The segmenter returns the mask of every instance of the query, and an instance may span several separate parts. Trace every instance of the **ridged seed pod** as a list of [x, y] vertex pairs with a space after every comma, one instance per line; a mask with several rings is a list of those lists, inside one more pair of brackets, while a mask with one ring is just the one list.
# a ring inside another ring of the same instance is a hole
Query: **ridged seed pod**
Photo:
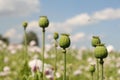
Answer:
[[93, 36], [92, 38], [92, 42], [91, 42], [93, 47], [96, 47], [98, 45], [96, 44], [101, 44], [101, 41], [99, 37], [97, 36]]
[[54, 38], [56, 41], [59, 37], [59, 35], [56, 31], [54, 34]]
[[90, 65], [89, 70], [91, 73], [95, 72], [95, 65]]
[[39, 26], [43, 28], [44, 28], [48, 27], [49, 23], [49, 21], [47, 17], [48, 16], [40, 16], [39, 22]]
[[101, 59], [106, 58], [108, 54], [107, 48], [103, 45], [105, 44], [99, 44], [99, 46], [98, 44], [94, 50], [95, 57]]
[[61, 34], [59, 41], [59, 43], [60, 47], [64, 49], [69, 47], [71, 43], [70, 39], [68, 34]]
[[26, 28], [28, 24], [25, 20], [25, 23], [24, 21], [22, 25], [25, 29]]

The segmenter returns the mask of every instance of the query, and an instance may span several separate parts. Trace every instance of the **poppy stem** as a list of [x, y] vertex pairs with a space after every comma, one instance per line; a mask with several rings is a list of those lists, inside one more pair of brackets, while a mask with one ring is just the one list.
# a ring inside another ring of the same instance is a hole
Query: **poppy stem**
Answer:
[[93, 72], [91, 72], [91, 74], [92, 80], [94, 80], [93, 77]]
[[63, 50], [64, 56], [64, 80], [66, 80], [66, 49]]
[[104, 69], [103, 65], [104, 63], [103, 59], [100, 59], [101, 71], [101, 80], [103, 80], [104, 77], [102, 76], [104, 75], [103, 72], [103, 67]]
[[55, 79], [53, 80], [56, 80], [56, 76], [57, 68], [57, 40], [55, 40], [55, 56], [56, 54], [55, 61], [55, 70], [54, 75]]
[[24, 56], [24, 60], [27, 60], [28, 56], [27, 55], [27, 35], [26, 28], [24, 28], [24, 41], [25, 39], [24, 46], [25, 44], [24, 53], [25, 51]]
[[96, 59], [97, 65], [97, 80], [99, 80], [99, 61], [100, 60]]
[[42, 33], [42, 62], [43, 60], [42, 65], [42, 80], [44, 80], [44, 57], [45, 45], [45, 28], [43, 28]]

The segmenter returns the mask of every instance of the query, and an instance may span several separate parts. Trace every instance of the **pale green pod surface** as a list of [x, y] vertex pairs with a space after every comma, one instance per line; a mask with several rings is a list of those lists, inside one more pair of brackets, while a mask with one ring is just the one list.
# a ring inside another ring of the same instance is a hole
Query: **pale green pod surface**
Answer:
[[95, 73], [95, 65], [90, 65], [89, 70], [89, 71], [93, 73], [94, 71]]
[[101, 44], [101, 41], [99, 37], [97, 36], [93, 36], [92, 38], [92, 42], [91, 43], [93, 47], [96, 47], [97, 44]]
[[69, 47], [71, 43], [70, 39], [68, 34], [61, 34], [59, 41], [59, 43], [60, 47], [64, 49]]
[[48, 27], [49, 23], [49, 21], [47, 17], [48, 16], [40, 16], [39, 22], [39, 26], [43, 28], [44, 28]]
[[25, 20], [25, 23], [24, 21], [22, 25], [25, 29], [26, 28], [28, 24]]
[[59, 37], [59, 35], [56, 31], [54, 34], [54, 38], [56, 41]]
[[97, 46], [96, 47], [94, 50], [95, 57], [98, 58], [102, 59], [107, 57], [108, 56], [108, 52], [106, 47], [102, 44], [101, 44]]

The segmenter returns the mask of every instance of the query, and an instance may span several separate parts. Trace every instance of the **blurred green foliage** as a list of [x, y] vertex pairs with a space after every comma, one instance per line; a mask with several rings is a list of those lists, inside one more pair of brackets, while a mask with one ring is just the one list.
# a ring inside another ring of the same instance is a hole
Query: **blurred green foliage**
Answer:
[[[67, 48], [67, 72], [69, 75], [67, 76], [67, 80], [91, 80], [91, 76], [89, 70], [88, 72], [88, 67], [90, 64], [89, 59], [92, 59], [93, 62], [97, 61], [96, 60], [94, 56], [92, 51], [88, 49], [86, 50], [82, 50], [69, 48], [68, 50]], [[29, 74], [27, 75], [32, 74], [29, 69], [25, 63], [24, 58], [23, 60], [24, 51], [22, 50], [17, 51], [16, 54], [12, 54], [7, 50], [0, 50], [0, 67], [1, 71], [0, 69], [1, 72], [4, 66], [8, 66], [10, 67], [10, 71], [11, 73], [9, 75], [1, 77], [0, 75], [0, 80], [22, 80], [21, 78], [21, 74], [24, 73]], [[117, 62], [118, 64], [117, 60], [120, 56], [120, 53], [118, 52], [111, 52], [110, 54], [109, 52], [108, 60], [106, 57], [105, 62], [104, 68], [105, 75], [104, 73], [105, 77], [105, 80], [119, 80], [120, 78], [119, 74], [118, 73], [119, 68], [116, 67]], [[58, 57], [57, 70], [60, 74], [61, 72], [61, 77], [56, 80], [62, 80], [63, 76], [62, 77], [63, 71], [61, 69], [63, 65], [63, 54], [60, 48], [58, 51]], [[48, 58], [45, 58], [45, 63], [51, 64], [54, 68], [54, 63], [55, 57], [53, 57], [51, 56], [55, 54], [54, 52], [54, 48], [51, 48], [50, 50], [46, 52], [48, 54]], [[32, 60], [34, 55], [38, 55], [40, 60], [41, 58], [41, 53], [38, 53], [34, 52], [32, 53], [28, 53], [29, 57], [28, 61]], [[74, 73], [76, 70], [81, 71], [80, 74], [76, 75], [74, 75]], [[20, 72], [22, 68], [25, 68], [23, 67], [27, 67], [26, 71], [22, 71], [19, 75], [19, 71]], [[5, 57], [6, 58], [8, 58], [8, 61], [6, 62], [4, 62]], [[94, 74], [94, 79], [96, 78], [96, 74]], [[109, 79], [112, 77], [114, 79]], [[34, 79], [29, 79], [32, 80]], [[5, 55], [2, 55], [3, 54]]]

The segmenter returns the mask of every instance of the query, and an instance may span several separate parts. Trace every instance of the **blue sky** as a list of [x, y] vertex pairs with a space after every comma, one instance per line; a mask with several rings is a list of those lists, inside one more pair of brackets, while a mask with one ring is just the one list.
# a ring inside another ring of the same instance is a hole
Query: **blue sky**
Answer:
[[12, 43], [19, 43], [22, 39], [23, 33], [22, 22], [24, 21], [28, 21], [29, 25], [27, 30], [30, 31], [30, 30], [35, 31], [38, 35], [40, 39], [41, 35], [41, 30], [38, 26], [38, 22], [39, 16], [45, 15], [49, 17], [48, 18], [50, 22], [49, 28], [46, 29], [46, 40], [47, 44], [51, 44], [52, 38], [53, 33], [57, 31], [57, 32], [62, 33], [68, 33], [71, 35], [72, 45], [73, 46], [81, 47], [83, 46], [89, 48], [91, 48], [91, 37], [94, 35], [96, 35], [100, 37], [102, 41], [102, 42], [106, 44], [106, 46], [112, 45], [116, 50], [120, 50], [120, 36], [119, 38], [120, 30], [120, 0], [0, 0], [0, 34], [3, 34], [3, 36], [8, 37], [9, 37]]

